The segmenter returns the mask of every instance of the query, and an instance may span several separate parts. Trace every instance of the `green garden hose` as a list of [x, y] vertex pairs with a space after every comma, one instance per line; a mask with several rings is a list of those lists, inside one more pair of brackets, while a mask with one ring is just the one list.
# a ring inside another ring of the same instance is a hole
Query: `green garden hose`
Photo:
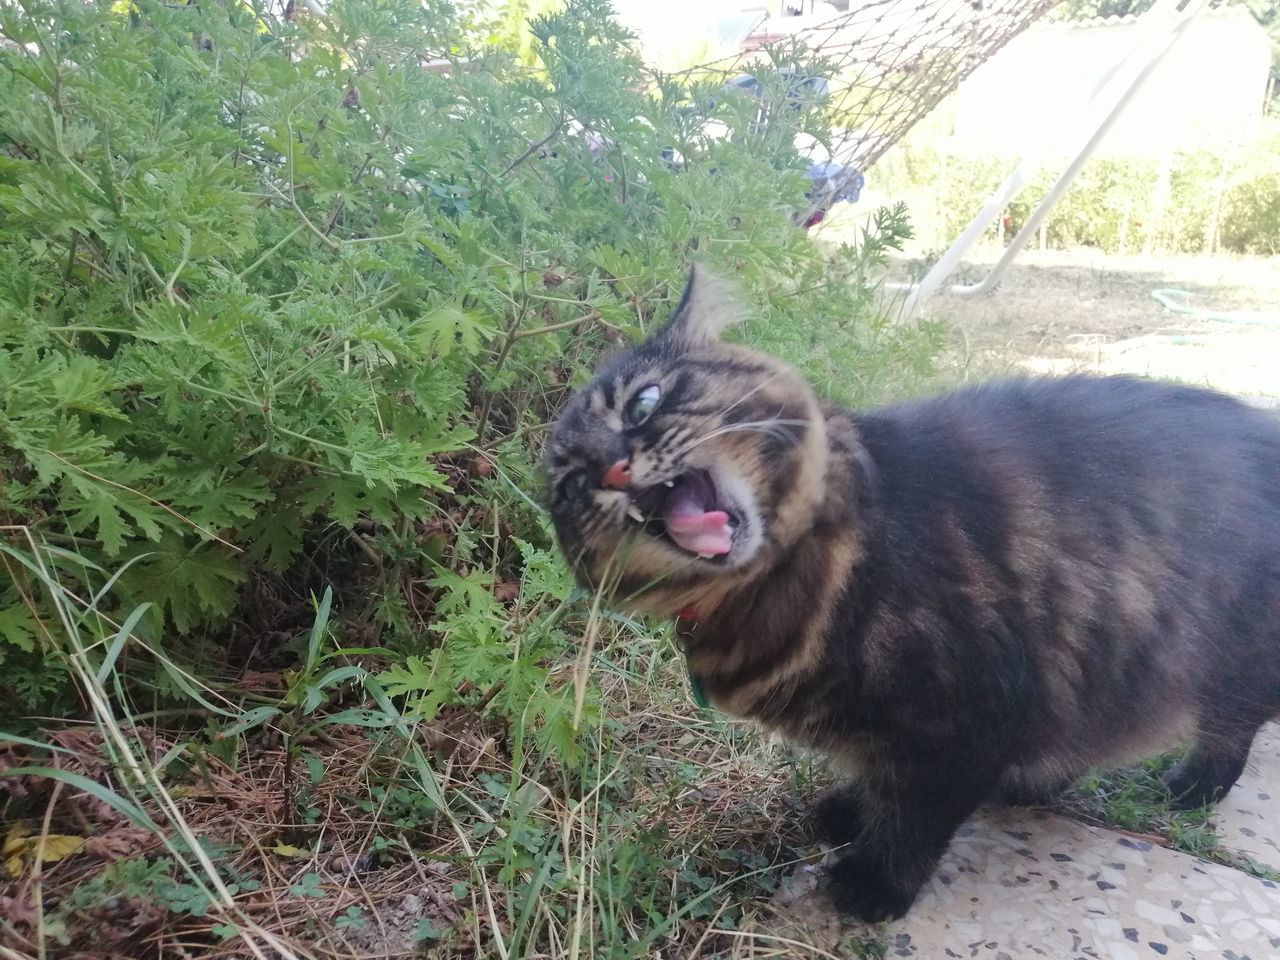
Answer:
[[1180, 315], [1206, 320], [1280, 328], [1280, 312], [1250, 311], [1236, 311], [1222, 312], [1193, 307], [1187, 303], [1176, 302], [1175, 298], [1193, 299], [1196, 295], [1189, 292], [1172, 288], [1160, 288], [1153, 291], [1151, 296], [1169, 310]]

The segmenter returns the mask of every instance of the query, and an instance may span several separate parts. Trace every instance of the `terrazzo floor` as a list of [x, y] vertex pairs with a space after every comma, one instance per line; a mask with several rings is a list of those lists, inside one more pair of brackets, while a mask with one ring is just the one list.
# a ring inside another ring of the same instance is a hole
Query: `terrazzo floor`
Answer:
[[[1024, 810], [985, 811], [960, 830], [936, 873], [906, 917], [870, 933], [887, 945], [886, 957], [947, 958], [1091, 960], [1280, 960], [1280, 884], [1115, 831], [1091, 827], [1045, 812]], [[1258, 736], [1246, 773], [1219, 808], [1213, 822], [1224, 847], [1280, 870], [1280, 727], [1272, 726]], [[781, 910], [805, 933], [808, 942], [831, 957], [857, 956], [848, 949], [849, 928], [824, 911], [813, 872], [800, 872], [788, 881], [778, 899]]]

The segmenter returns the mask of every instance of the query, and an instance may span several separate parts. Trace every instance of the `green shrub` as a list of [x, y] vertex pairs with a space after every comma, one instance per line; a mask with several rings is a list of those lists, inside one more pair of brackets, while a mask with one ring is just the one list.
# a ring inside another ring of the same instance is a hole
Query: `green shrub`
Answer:
[[1227, 192], [1224, 203], [1226, 212], [1221, 225], [1221, 241], [1224, 248], [1237, 252], [1266, 256], [1274, 256], [1280, 253], [1280, 155], [1271, 152], [1265, 159], [1236, 179]]
[[[334, 616], [344, 630], [423, 657], [449, 635], [448, 661], [431, 662], [432, 702], [479, 695], [505, 655], [501, 589], [549, 545], [536, 504], [538, 430], [603, 348], [635, 335], [667, 311], [692, 254], [733, 271], [765, 313], [746, 334], [806, 364], [855, 401], [905, 388], [931, 350], [930, 331], [886, 326], [871, 316], [868, 267], [906, 232], [900, 211], [864, 246], [823, 256], [790, 219], [806, 188], [786, 117], [752, 131], [748, 106], [729, 98], [708, 109], [707, 88], [646, 75], [602, 0], [580, 0], [533, 23], [535, 70], [513, 59], [520, 42], [472, 49], [465, 25], [443, 1], [336, 0], [323, 18], [298, 10], [281, 19], [247, 3], [34, 3], [0, 9], [0, 520], [5, 526], [0, 602], [0, 693], [8, 709], [52, 711], [66, 706], [52, 616], [30, 563], [34, 543], [52, 547], [61, 582], [94, 602], [90, 628], [106, 637], [136, 604], [151, 603], [136, 632], [218, 676], [234, 675], [251, 654], [304, 631], [313, 613], [307, 598], [335, 584]], [[712, 108], [734, 136], [708, 144], [698, 130]], [[425, 58], [468, 56], [471, 62], [447, 76], [422, 68]], [[659, 154], [673, 144], [690, 160], [684, 173], [668, 168]], [[600, 156], [587, 151], [576, 127], [609, 138]]]
[[[1098, 155], [1084, 166], [1042, 225], [1045, 243], [1052, 248], [1095, 247], [1110, 253], [1198, 253], [1224, 250], [1235, 253], [1268, 254], [1276, 250], [1280, 207], [1280, 133], [1271, 131], [1249, 150], [1205, 149], [1181, 151], [1166, 160]], [[960, 233], [1013, 168], [1011, 160], [964, 152], [916, 139], [908, 141], [876, 169], [875, 187], [889, 196], [924, 197], [936, 211], [931, 221], [920, 224], [935, 245], [948, 243]], [[1061, 168], [1035, 170], [1025, 190], [1006, 207], [1004, 228], [993, 224], [988, 235], [993, 239], [1007, 238], [1020, 228], [1057, 178]]]

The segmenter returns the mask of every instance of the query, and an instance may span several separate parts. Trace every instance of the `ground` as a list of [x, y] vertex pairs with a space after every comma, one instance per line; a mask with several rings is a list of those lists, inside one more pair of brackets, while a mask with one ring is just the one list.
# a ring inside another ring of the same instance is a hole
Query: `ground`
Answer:
[[[922, 313], [943, 321], [949, 329], [950, 349], [944, 360], [944, 372], [962, 379], [979, 379], [1005, 372], [1060, 372], [1077, 369], [1156, 376], [1206, 385], [1251, 398], [1280, 398], [1280, 260], [1194, 257], [1117, 257], [1094, 251], [1025, 253], [1006, 274], [995, 293], [980, 297], [942, 294], [925, 303]], [[1154, 290], [1182, 290], [1192, 296], [1173, 300], [1199, 310], [1237, 315], [1231, 322], [1176, 314], [1151, 297]], [[990, 261], [962, 268], [953, 283], [976, 283], [985, 273]], [[901, 262], [894, 273], [904, 277], [919, 263]]]
[[[1280, 731], [1272, 727], [1258, 737], [1245, 776], [1211, 815], [1172, 815], [1162, 806], [1151, 766], [1086, 782], [1051, 810], [988, 810], [962, 829], [910, 915], [886, 928], [862, 931], [856, 941], [894, 957], [1077, 958], [1280, 958], [1280, 822], [1273, 797], [1280, 797]], [[1011, 269], [995, 295], [978, 298], [944, 294], [928, 302], [922, 314], [946, 322], [951, 343], [943, 362], [943, 379], [964, 382], [1007, 373], [1085, 370], [1153, 376], [1209, 385], [1267, 407], [1280, 406], [1280, 261], [1197, 258], [1139, 259], [1075, 252], [1028, 254]], [[847, 956], [850, 932], [824, 911], [812, 868], [794, 873], [779, 896], [814, 955]], [[1215, 313], [1238, 313], [1230, 322], [1174, 314], [1151, 297], [1152, 290], [1175, 288], [1195, 295], [1186, 302]], [[981, 263], [963, 270], [954, 282], [975, 283], [985, 272]], [[895, 265], [895, 278], [905, 278], [924, 265], [904, 261]]]

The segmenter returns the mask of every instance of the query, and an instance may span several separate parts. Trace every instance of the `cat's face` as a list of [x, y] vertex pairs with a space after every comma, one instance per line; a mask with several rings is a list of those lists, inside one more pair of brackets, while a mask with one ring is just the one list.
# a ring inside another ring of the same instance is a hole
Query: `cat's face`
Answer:
[[608, 590], [611, 605], [669, 613], [723, 595], [789, 545], [803, 531], [823, 493], [827, 447], [821, 412], [812, 391], [792, 369], [774, 358], [719, 341], [729, 305], [723, 287], [696, 269], [670, 324], [650, 340], [604, 363], [594, 380], [569, 400], [548, 441], [547, 462], [551, 513], [562, 549], [583, 583]]

